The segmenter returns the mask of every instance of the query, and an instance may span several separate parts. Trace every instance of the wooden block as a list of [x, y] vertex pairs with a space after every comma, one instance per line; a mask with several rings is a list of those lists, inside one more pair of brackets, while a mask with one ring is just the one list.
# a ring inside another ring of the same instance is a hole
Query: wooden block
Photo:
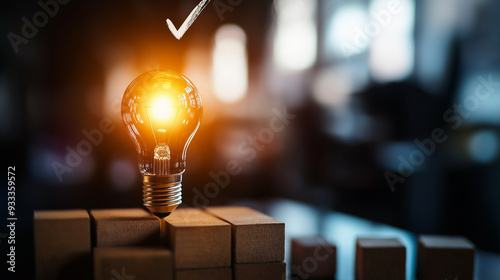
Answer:
[[178, 209], [169, 216], [165, 218], [168, 235], [167, 245], [174, 251], [175, 265], [176, 269], [200, 268], [217, 267], [227, 267], [231, 265], [231, 228], [229, 224], [199, 209], [190, 208], [188, 209]]
[[388, 280], [405, 280], [406, 251], [405, 246], [396, 239], [370, 238], [358, 238], [356, 246], [356, 279], [361, 280], [377, 280], [381, 279]]
[[91, 279], [91, 229], [89, 216], [87, 210], [67, 210], [63, 211], [34, 211], [34, 237], [36, 272], [36, 280], [48, 279], [52, 280], [57, 279]]
[[173, 280], [173, 264], [172, 253], [169, 249], [162, 247], [109, 247], [107, 248], [94, 248], [94, 280], [108, 280], [112, 279], [119, 280], [130, 280], [134, 279], [149, 280]]
[[264, 263], [242, 264], [235, 264], [233, 270], [234, 268], [234, 280], [253, 280], [257, 279], [262, 280], [277, 280], [286, 279], [286, 264], [283, 262], [274, 262], [270, 263]]
[[252, 263], [275, 262], [280, 262], [284, 260], [284, 252], [285, 224], [259, 212], [246, 207], [210, 207], [205, 210], [214, 215], [231, 224], [232, 230], [232, 257], [234, 263]]
[[336, 269], [336, 246], [318, 235], [317, 237], [310, 237], [296, 238], [292, 239], [291, 254], [292, 273], [300, 279], [319, 278], [328, 278], [332, 279], [335, 277]]
[[230, 267], [225, 267], [221, 268], [198, 269], [182, 270], [177, 270], [175, 274], [176, 274], [176, 280], [232, 280], [232, 271]]
[[472, 280], [474, 272], [474, 262], [475, 246], [467, 239], [463, 237], [453, 236], [436, 236], [428, 235], [419, 237], [418, 252], [418, 261], [417, 274], [419, 280], [447, 279], [452, 280], [456, 279], [465, 280]]
[[118, 209], [96, 210], [91, 210], [90, 214], [92, 218], [94, 229], [94, 238], [96, 247], [110, 247], [133, 246], [153, 246], [160, 245], [160, 229], [161, 221], [142, 209], [138, 208], [134, 209]]

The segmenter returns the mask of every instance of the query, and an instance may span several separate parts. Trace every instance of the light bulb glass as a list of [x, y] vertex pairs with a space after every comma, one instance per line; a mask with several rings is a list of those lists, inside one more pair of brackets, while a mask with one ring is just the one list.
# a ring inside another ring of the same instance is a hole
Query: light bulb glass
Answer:
[[191, 81], [182, 75], [172, 71], [163, 71], [153, 70], [140, 75], [129, 85], [124, 94], [122, 102], [122, 117], [127, 129], [128, 134], [135, 146], [138, 156], [139, 170], [143, 177], [143, 198], [144, 204], [150, 211], [159, 216], [166, 216], [176, 208], [181, 202], [181, 186], [182, 174], [186, 168], [186, 151], [199, 126], [203, 111], [201, 98], [196, 88]]

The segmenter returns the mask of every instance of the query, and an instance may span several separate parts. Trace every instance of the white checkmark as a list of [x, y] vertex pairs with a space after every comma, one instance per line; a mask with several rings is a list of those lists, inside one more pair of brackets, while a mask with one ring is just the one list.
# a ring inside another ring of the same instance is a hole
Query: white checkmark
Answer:
[[170, 19], [166, 19], [167, 25], [174, 36], [179, 40], [181, 39], [184, 34], [193, 23], [210, 1], [211, 0], [202, 0], [193, 10], [186, 19], [180, 27], [179, 29], [176, 29], [173, 23], [172, 23]]

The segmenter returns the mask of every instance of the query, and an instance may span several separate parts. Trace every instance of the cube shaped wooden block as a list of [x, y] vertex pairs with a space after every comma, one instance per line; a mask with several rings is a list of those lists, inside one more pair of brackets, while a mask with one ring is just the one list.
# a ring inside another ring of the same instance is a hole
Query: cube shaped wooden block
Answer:
[[173, 280], [173, 264], [172, 253], [169, 249], [161, 247], [109, 247], [107, 248], [94, 248], [94, 280], [108, 280], [113, 279], [118, 280], [122, 279], [161, 280]]
[[160, 229], [161, 221], [142, 209], [138, 208], [134, 209], [117, 209], [95, 210], [90, 211], [94, 228], [95, 247], [111, 247], [134, 246], [153, 246], [160, 245]]
[[34, 239], [36, 271], [36, 279], [40, 280], [45, 279], [55, 280], [62, 279], [91, 279], [91, 228], [89, 216], [87, 210], [66, 210], [64, 211], [34, 211]]
[[215, 267], [227, 267], [231, 265], [231, 226], [227, 223], [201, 210], [191, 208], [189, 209], [178, 209], [169, 216], [165, 218], [168, 239], [167, 244], [173, 250], [176, 269], [202, 268]]
[[292, 273], [299, 278], [303, 279], [316, 278], [328, 278], [332, 279], [335, 277], [336, 269], [336, 246], [323, 238], [318, 236], [314, 237], [305, 237], [292, 239], [291, 254]]
[[406, 252], [405, 246], [396, 239], [372, 238], [358, 238], [356, 246], [356, 279], [361, 280], [405, 280]]
[[474, 272], [474, 264], [475, 246], [467, 239], [463, 237], [453, 236], [443, 236], [428, 235], [419, 237], [417, 274], [419, 280], [441, 280], [446, 279], [453, 280], [457, 279], [462, 280], [472, 280]]
[[257, 279], [262, 280], [279, 280], [286, 279], [286, 264], [283, 262], [273, 262], [269, 263], [264, 263], [242, 264], [235, 264], [233, 268], [234, 272], [234, 280], [253, 280]]
[[232, 269], [229, 267], [224, 267], [220, 268], [213, 268], [199, 269], [177, 270], [175, 274], [176, 274], [176, 280], [232, 280]]
[[229, 206], [231, 207], [212, 207], [206, 208], [206, 211], [214, 215], [231, 224], [232, 230], [232, 257], [234, 263], [251, 263], [274, 262], [280, 262], [284, 260], [284, 252], [285, 224], [266, 215], [246, 207]]

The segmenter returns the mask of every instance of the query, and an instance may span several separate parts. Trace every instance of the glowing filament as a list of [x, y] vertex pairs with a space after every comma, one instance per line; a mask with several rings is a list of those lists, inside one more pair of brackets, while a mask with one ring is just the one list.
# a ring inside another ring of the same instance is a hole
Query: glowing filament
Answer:
[[158, 140], [157, 138], [158, 143], [154, 150], [154, 157], [153, 168], [155, 174], [160, 176], [169, 175], [170, 159], [171, 159], [169, 146], [166, 143], [166, 129], [157, 129], [158, 136]]

